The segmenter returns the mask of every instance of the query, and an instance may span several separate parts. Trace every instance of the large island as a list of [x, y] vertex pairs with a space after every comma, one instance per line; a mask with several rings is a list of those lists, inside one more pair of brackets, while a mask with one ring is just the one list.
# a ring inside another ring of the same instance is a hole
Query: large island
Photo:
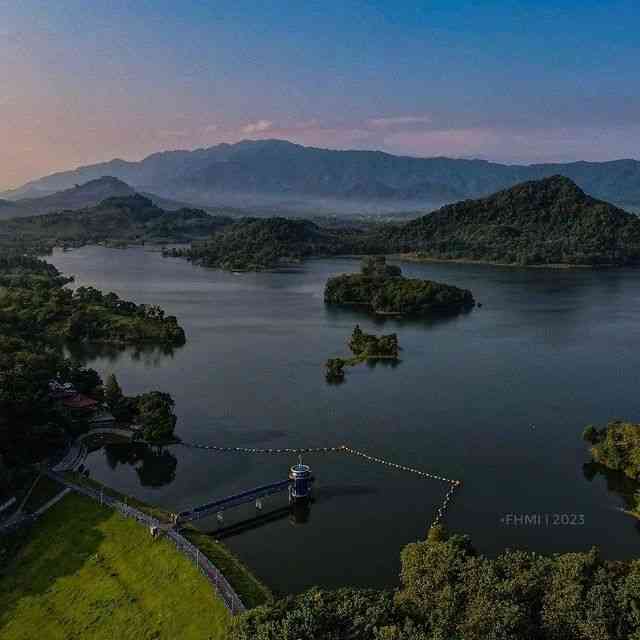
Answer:
[[342, 306], [362, 306], [379, 315], [397, 315], [422, 316], [434, 313], [457, 313], [474, 307], [474, 298], [470, 291], [453, 286], [428, 280], [403, 278], [400, 268], [394, 265], [388, 265], [384, 256], [364, 257], [360, 273], [340, 275], [329, 279], [325, 288], [324, 300], [327, 304]]

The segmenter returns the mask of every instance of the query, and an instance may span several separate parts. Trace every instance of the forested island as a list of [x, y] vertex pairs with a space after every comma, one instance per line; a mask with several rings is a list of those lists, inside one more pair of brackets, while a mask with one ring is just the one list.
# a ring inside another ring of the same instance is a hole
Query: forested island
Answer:
[[329, 358], [325, 365], [325, 376], [328, 383], [339, 383], [343, 381], [345, 376], [344, 366], [353, 366], [366, 361], [385, 359], [397, 361], [400, 349], [396, 333], [379, 336], [363, 332], [357, 324], [348, 343], [353, 354], [351, 358]]
[[464, 311], [473, 307], [475, 303], [471, 292], [460, 288], [427, 280], [411, 279], [403, 277], [400, 268], [394, 265], [388, 265], [384, 256], [363, 258], [360, 274], [345, 274], [328, 279], [325, 288], [324, 299], [327, 304], [342, 306], [362, 306], [379, 315], [396, 315], [421, 316], [436, 313], [455, 313]]

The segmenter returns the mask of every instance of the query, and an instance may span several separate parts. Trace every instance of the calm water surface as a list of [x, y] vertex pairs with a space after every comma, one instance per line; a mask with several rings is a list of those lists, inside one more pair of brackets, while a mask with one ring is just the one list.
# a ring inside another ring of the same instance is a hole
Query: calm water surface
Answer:
[[[185, 441], [233, 446], [286, 447], [348, 444], [386, 458], [464, 481], [445, 520], [449, 529], [470, 534], [478, 550], [491, 555], [508, 546], [551, 552], [588, 549], [596, 543], [610, 559], [639, 555], [640, 534], [635, 521], [618, 510], [623, 502], [615, 479], [589, 473], [581, 432], [587, 423], [602, 424], [615, 416], [640, 421], [640, 271], [519, 270], [469, 265], [403, 264], [404, 273], [470, 288], [483, 307], [457, 318], [427, 322], [388, 320], [383, 325], [355, 312], [325, 308], [322, 295], [327, 276], [358, 270], [358, 262], [346, 259], [312, 261], [290, 272], [236, 275], [202, 268], [138, 248], [123, 250], [88, 247], [68, 253], [56, 253], [50, 260], [63, 272], [75, 275], [77, 285], [92, 285], [135, 301], [158, 304], [179, 318], [189, 337], [186, 346], [171, 353], [128, 351], [84, 354], [90, 364], [103, 375], [114, 370], [127, 394], [156, 389], [170, 391], [177, 402], [178, 435]], [[446, 487], [339, 455], [310, 457], [317, 480], [317, 498], [308, 513], [290, 514], [283, 497], [268, 498], [259, 519], [252, 504], [225, 516], [222, 525], [213, 517], [200, 525], [223, 539], [260, 577], [280, 592], [297, 591], [314, 584], [380, 586], [397, 584], [401, 546], [423, 537]], [[161, 453], [119, 448], [93, 453], [88, 462], [94, 478], [147, 501], [173, 509], [184, 508], [286, 476], [290, 458], [211, 453], [177, 446]], [[326, 385], [321, 367], [328, 357], [348, 354], [346, 342], [357, 321], [365, 331], [397, 331], [403, 351], [400, 365], [350, 368], [343, 386]], [[578, 514], [582, 525], [510, 526], [504, 520], [506, 514]]]

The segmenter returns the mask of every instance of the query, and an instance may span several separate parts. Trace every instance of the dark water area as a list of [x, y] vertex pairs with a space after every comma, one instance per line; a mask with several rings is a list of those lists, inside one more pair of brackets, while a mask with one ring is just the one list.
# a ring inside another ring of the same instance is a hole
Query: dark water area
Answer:
[[[405, 274], [470, 288], [483, 307], [461, 316], [423, 321], [388, 319], [381, 323], [357, 311], [329, 309], [323, 304], [323, 285], [330, 275], [358, 270], [358, 261], [343, 259], [310, 261], [288, 272], [236, 275], [202, 268], [138, 248], [122, 250], [88, 247], [67, 253], [57, 253], [49, 260], [81, 285], [92, 285], [135, 301], [158, 304], [178, 317], [187, 334], [187, 345], [176, 350], [92, 350], [78, 354], [102, 374], [114, 371], [127, 394], [154, 389], [168, 390], [176, 399], [179, 435], [184, 441], [229, 446], [281, 447], [349, 445], [391, 460], [464, 482], [445, 519], [449, 530], [469, 534], [478, 550], [492, 556], [507, 547], [557, 553], [599, 546], [606, 558], [636, 557], [640, 548], [640, 532], [635, 520], [621, 512], [625, 483], [584, 466], [589, 460], [580, 434], [587, 423], [602, 424], [615, 416], [640, 422], [640, 271], [534, 270], [446, 264], [402, 264]], [[214, 516], [198, 525], [215, 533], [272, 587], [284, 593], [314, 585], [395, 586], [402, 545], [423, 538], [447, 486], [339, 454], [324, 454], [306, 458], [316, 477], [316, 499], [307, 512], [290, 513], [285, 495], [266, 498], [262, 512], [249, 504], [227, 514], [221, 524]], [[179, 510], [285, 477], [293, 457], [209, 452], [178, 445], [159, 452], [98, 450], [87, 461], [94, 478], [156, 505]], [[348, 354], [347, 340], [356, 323], [369, 332], [397, 332], [402, 349], [400, 365], [349, 368], [345, 384], [332, 387], [324, 381], [323, 364], [328, 357]], [[550, 516], [521, 525], [515, 516]], [[568, 525], [554, 515], [575, 514]]]

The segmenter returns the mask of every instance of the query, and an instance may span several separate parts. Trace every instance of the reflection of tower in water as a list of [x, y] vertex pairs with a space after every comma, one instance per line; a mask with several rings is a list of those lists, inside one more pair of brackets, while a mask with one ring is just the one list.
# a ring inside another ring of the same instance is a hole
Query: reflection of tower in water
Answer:
[[289, 520], [293, 526], [298, 526], [307, 524], [310, 518], [312, 499], [310, 498], [303, 501], [299, 500], [291, 502]]

